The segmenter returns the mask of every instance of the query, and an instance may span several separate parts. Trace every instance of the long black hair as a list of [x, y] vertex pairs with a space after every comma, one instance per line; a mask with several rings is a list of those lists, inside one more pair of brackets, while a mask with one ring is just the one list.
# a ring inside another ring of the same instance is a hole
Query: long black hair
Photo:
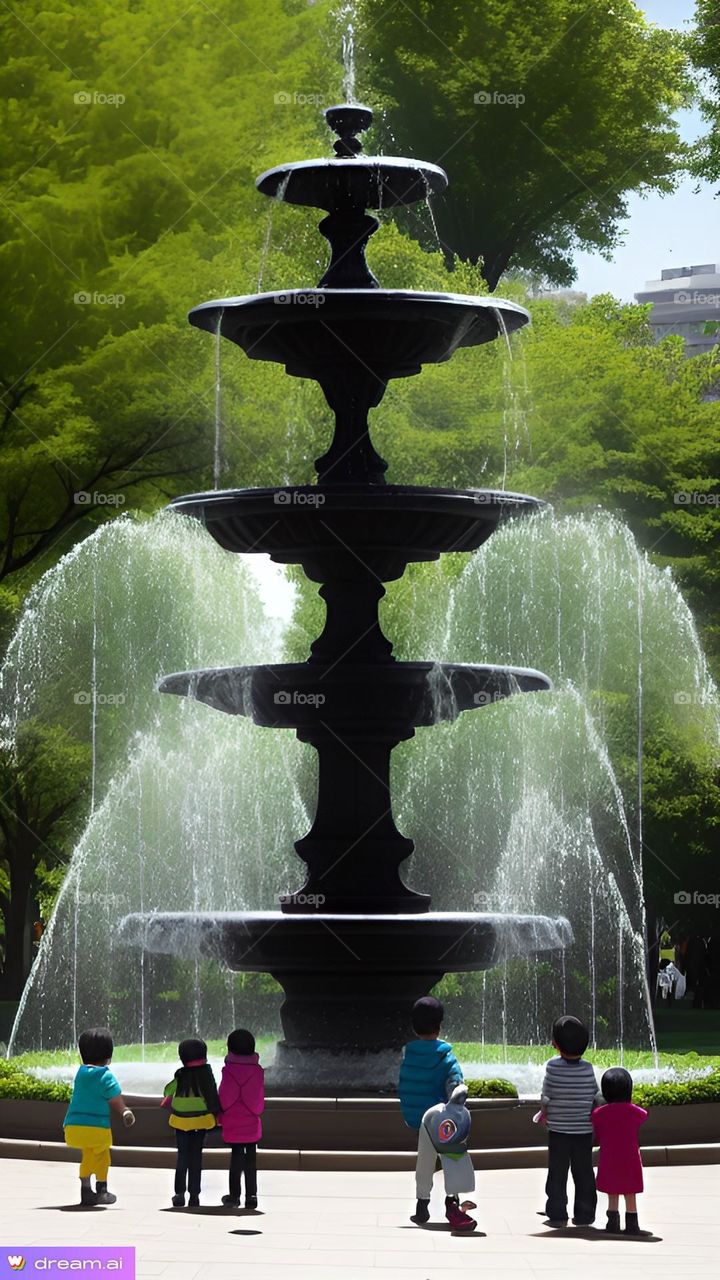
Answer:
[[207, 1060], [207, 1044], [199, 1038], [189, 1038], [181, 1042], [178, 1046], [178, 1054], [183, 1065], [175, 1071], [175, 1078], [177, 1082], [176, 1096], [205, 1096], [205, 1092], [202, 1086], [203, 1076], [207, 1076], [206, 1066], [198, 1067], [191, 1067], [186, 1064], [199, 1059]]
[[601, 1091], [606, 1103], [623, 1102], [628, 1102], [632, 1101], [633, 1082], [630, 1073], [622, 1067], [615, 1067], [607, 1070], [603, 1075], [601, 1081]]

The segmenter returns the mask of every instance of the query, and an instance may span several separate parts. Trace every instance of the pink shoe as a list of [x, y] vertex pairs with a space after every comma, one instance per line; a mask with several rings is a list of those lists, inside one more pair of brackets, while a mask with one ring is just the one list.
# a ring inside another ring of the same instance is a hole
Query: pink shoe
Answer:
[[476, 1228], [477, 1222], [461, 1209], [456, 1200], [446, 1199], [445, 1212], [446, 1217], [452, 1229], [459, 1231], [471, 1231]]

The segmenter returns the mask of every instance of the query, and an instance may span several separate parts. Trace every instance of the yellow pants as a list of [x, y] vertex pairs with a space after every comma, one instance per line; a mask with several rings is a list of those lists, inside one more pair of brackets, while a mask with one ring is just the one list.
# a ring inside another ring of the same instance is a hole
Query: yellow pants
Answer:
[[112, 1131], [108, 1128], [88, 1126], [71, 1125], [65, 1127], [65, 1142], [69, 1147], [81, 1149], [81, 1159], [79, 1175], [82, 1178], [94, 1175], [98, 1181], [106, 1181], [111, 1162], [110, 1149], [112, 1142]]

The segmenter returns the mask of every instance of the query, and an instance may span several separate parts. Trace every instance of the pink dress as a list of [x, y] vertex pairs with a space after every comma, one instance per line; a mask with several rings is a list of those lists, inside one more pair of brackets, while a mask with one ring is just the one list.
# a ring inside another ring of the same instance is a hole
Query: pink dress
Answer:
[[225, 1059], [218, 1093], [221, 1109], [219, 1120], [224, 1141], [230, 1144], [256, 1143], [261, 1139], [262, 1130], [260, 1117], [264, 1109], [264, 1073], [256, 1053], [249, 1055], [240, 1055], [228, 1053]]
[[618, 1102], [604, 1105], [592, 1112], [592, 1122], [596, 1140], [600, 1147], [596, 1182], [597, 1190], [612, 1195], [625, 1195], [643, 1192], [643, 1173], [639, 1145], [639, 1129], [647, 1117], [647, 1111], [631, 1102]]

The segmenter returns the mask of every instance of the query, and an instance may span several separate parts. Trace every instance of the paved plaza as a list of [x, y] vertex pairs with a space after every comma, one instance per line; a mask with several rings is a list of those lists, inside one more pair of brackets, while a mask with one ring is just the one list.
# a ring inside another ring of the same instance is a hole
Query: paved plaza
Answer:
[[563, 1232], [548, 1230], [536, 1211], [542, 1207], [544, 1172], [536, 1169], [482, 1171], [477, 1176], [478, 1232], [470, 1238], [451, 1235], [441, 1222], [442, 1200], [439, 1175], [433, 1205], [435, 1224], [421, 1230], [407, 1221], [414, 1204], [412, 1176], [405, 1173], [261, 1172], [259, 1213], [229, 1213], [218, 1206], [227, 1184], [223, 1172], [209, 1169], [204, 1175], [202, 1208], [194, 1211], [169, 1210], [172, 1176], [170, 1170], [114, 1168], [109, 1183], [119, 1197], [116, 1207], [81, 1211], [72, 1205], [78, 1189], [75, 1167], [66, 1163], [4, 1159], [0, 1208], [0, 1240], [11, 1245], [135, 1245], [139, 1276], [186, 1280], [234, 1280], [245, 1274], [253, 1280], [359, 1280], [379, 1272], [400, 1280], [454, 1280], [463, 1275], [516, 1277], [580, 1275], [586, 1280], [657, 1280], [657, 1275], [717, 1276], [720, 1250], [720, 1165], [649, 1168], [646, 1172], [646, 1191], [640, 1201], [640, 1222], [660, 1239], [629, 1240], [571, 1228]]

